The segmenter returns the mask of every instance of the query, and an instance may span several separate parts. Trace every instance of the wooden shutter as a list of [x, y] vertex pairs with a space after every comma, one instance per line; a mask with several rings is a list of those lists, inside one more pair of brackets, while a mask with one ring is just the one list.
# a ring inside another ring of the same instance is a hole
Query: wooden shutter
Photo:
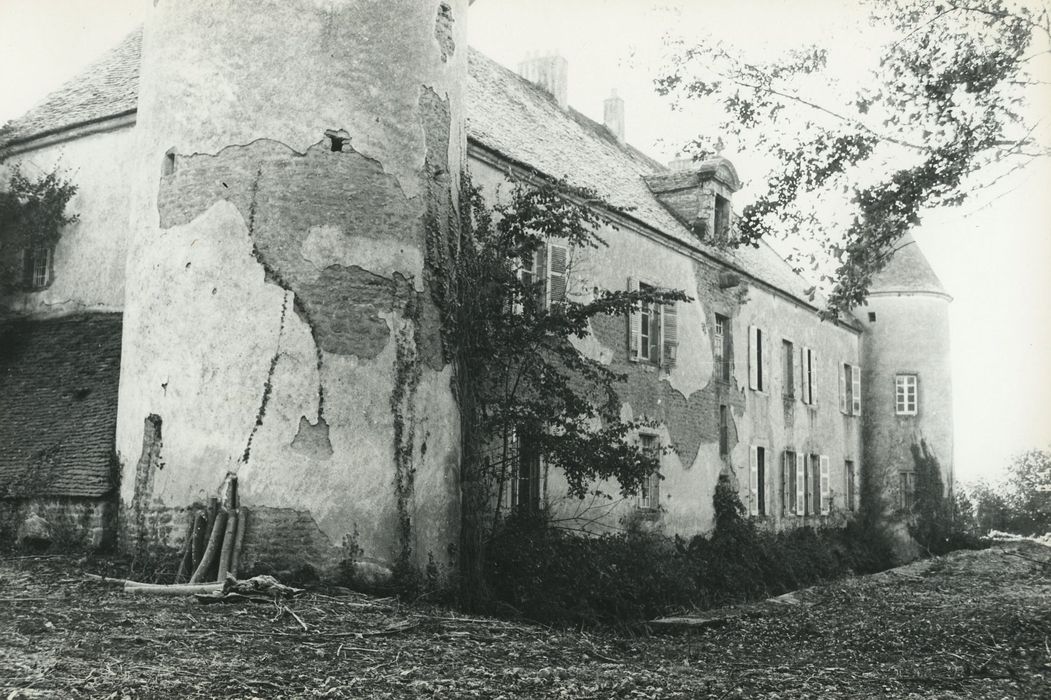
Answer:
[[759, 514], [758, 507], [759, 500], [758, 497], [759, 481], [758, 476], [758, 448], [755, 446], [750, 446], [749, 492], [749, 513], [754, 516]]
[[749, 326], [749, 388], [755, 390], [759, 390], [759, 374], [758, 355], [759, 329], [754, 326]]
[[809, 359], [809, 348], [801, 347], [800, 352], [800, 362], [801, 394], [802, 400], [804, 404], [811, 404], [809, 372], [810, 374]]
[[566, 298], [567, 284], [568, 250], [566, 246], [555, 244], [549, 244], [548, 249], [546, 275], [547, 273], [547, 304], [564, 302]]
[[[638, 309], [630, 314], [629, 319], [628, 348], [628, 354], [629, 360], [636, 362], [640, 360], [641, 328], [641, 316]], [[637, 279], [629, 277], [627, 283], [629, 292], [637, 292], [639, 289], [639, 284]]]
[[678, 340], [677, 333], [677, 301], [661, 306], [661, 319], [660, 326], [662, 351], [661, 360], [662, 366], [671, 367], [676, 364]]
[[796, 455], [796, 514], [801, 515], [805, 514], [806, 505], [806, 458], [804, 454], [797, 454]]
[[807, 349], [808, 359], [808, 376], [809, 386], [808, 391], [811, 405], [816, 404], [817, 392], [817, 367], [816, 356], [813, 350], [809, 348]]
[[782, 476], [781, 480], [782, 492], [782, 496], [781, 500], [782, 506], [782, 516], [786, 515], [791, 512], [791, 506], [789, 502], [790, 498], [790, 485], [791, 473], [789, 461], [789, 453], [786, 451], [782, 451]]
[[841, 413], [848, 414], [850, 406], [849, 408], [847, 401], [847, 385], [848, 381], [847, 372], [847, 365], [840, 363], [838, 364], [839, 382], [839, 403]]
[[829, 480], [830, 476], [829, 469], [829, 457], [822, 454], [819, 458], [820, 479], [819, 483], [820, 491], [820, 513], [826, 516], [830, 511], [830, 487]]
[[861, 381], [860, 368], [854, 364], [850, 366], [852, 390], [852, 405], [851, 410], [854, 415], [860, 415], [861, 411]]

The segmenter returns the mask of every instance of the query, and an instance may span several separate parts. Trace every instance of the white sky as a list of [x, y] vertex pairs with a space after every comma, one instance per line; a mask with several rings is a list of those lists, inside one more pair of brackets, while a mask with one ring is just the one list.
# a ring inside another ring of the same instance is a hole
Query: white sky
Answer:
[[[1005, 184], [992, 194], [956, 210], [928, 214], [916, 238], [954, 299], [952, 309], [957, 475], [964, 480], [999, 472], [1015, 452], [1051, 444], [1051, 163], [1040, 163]], [[603, 100], [614, 87], [626, 101], [627, 140], [660, 160], [669, 160], [687, 138], [706, 129], [706, 119], [695, 111], [672, 112], [652, 87], [667, 31], [703, 39], [711, 31], [721, 39], [769, 54], [811, 40], [831, 48], [833, 65], [855, 65], [879, 39], [861, 21], [861, 8], [848, 0], [738, 0], [732, 3], [700, 0], [476, 0], [467, 23], [472, 45], [512, 69], [529, 52], [558, 51], [569, 60], [569, 104], [601, 122]], [[140, 22], [143, 0], [0, 0], [0, 122], [16, 117], [113, 45]], [[746, 181], [749, 177], [749, 160], [729, 153]], [[1051, 91], [1041, 96], [1045, 114], [1051, 113]]]

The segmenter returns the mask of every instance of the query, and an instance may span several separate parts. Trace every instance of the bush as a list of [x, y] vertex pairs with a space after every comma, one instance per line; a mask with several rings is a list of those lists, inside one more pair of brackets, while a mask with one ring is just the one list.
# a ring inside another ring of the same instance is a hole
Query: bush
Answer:
[[510, 607], [528, 618], [550, 622], [627, 622], [647, 619], [681, 608], [706, 608], [768, 597], [852, 573], [872, 573], [892, 566], [890, 543], [880, 534], [852, 522], [844, 528], [802, 528], [776, 533], [763, 531], [743, 515], [744, 509], [729, 483], [720, 482], [715, 493], [716, 526], [710, 537], [699, 536], [689, 540], [635, 532], [583, 537], [555, 529], [541, 519], [510, 518], [490, 541], [486, 578], [496, 609]]

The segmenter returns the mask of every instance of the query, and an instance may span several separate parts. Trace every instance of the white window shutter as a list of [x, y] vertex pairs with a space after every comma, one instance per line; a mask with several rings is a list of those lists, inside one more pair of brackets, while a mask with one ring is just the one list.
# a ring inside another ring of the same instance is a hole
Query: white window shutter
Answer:
[[852, 413], [859, 416], [861, 412], [861, 379], [860, 368], [855, 365], [851, 365], [850, 369], [852, 386]]
[[820, 511], [822, 515], [827, 515], [830, 511], [830, 486], [829, 481], [830, 477], [829, 462], [829, 457], [825, 455], [819, 456], [820, 482]]
[[[641, 334], [641, 316], [638, 309], [630, 313], [629, 320], [629, 339], [628, 337], [629, 360], [636, 362], [640, 360]], [[639, 283], [637, 279], [628, 277], [628, 292], [636, 292], [639, 290]]]
[[759, 389], [758, 346], [758, 342], [759, 329], [754, 326], [749, 326], [749, 388], [755, 390]]
[[546, 290], [547, 294], [546, 301], [549, 307], [552, 303], [564, 302], [566, 298], [567, 285], [568, 247], [557, 244], [549, 244], [547, 258], [547, 281]]
[[661, 360], [661, 365], [665, 367], [671, 367], [676, 364], [678, 340], [677, 331], [677, 302], [673, 301], [661, 306], [661, 321], [660, 326], [662, 351]]
[[847, 403], [847, 385], [848, 379], [846, 375], [846, 367], [843, 363], [838, 364], [839, 382], [839, 399], [840, 411], [845, 414], [849, 412], [849, 407]]
[[759, 336], [761, 355], [761, 361], [762, 375], [760, 384], [763, 391], [770, 393], [772, 388], [771, 363], [771, 353], [773, 345], [769, 340], [765, 330], [760, 329]]
[[749, 492], [749, 513], [754, 516], [759, 514], [758, 509], [758, 504], [759, 500], [758, 495], [759, 484], [758, 475], [758, 450], [756, 446], [750, 446]]
[[806, 468], [805, 470], [806, 459], [805, 455], [796, 453], [796, 482], [797, 486], [796, 501], [795, 505], [797, 514], [802, 515], [805, 513], [806, 484]]

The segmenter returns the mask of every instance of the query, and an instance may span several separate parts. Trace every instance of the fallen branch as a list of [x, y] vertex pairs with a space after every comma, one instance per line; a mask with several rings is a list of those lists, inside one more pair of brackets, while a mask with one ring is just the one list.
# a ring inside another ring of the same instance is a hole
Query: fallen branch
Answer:
[[171, 595], [176, 596], [221, 591], [223, 585], [219, 583], [173, 584], [156, 584], [142, 583], [128, 580], [124, 583], [124, 593], [164, 595]]

